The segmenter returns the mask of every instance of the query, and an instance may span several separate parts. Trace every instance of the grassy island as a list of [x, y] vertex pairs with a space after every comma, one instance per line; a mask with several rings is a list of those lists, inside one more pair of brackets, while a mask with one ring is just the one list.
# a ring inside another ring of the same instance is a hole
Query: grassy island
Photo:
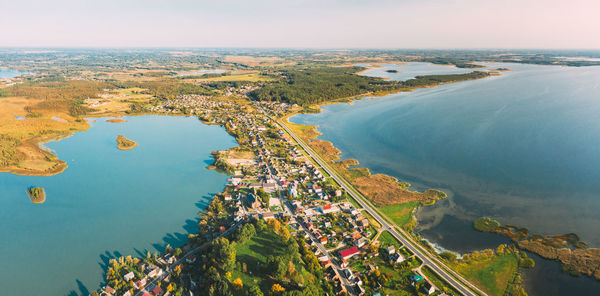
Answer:
[[112, 119], [107, 119], [106, 122], [115, 123], [122, 123], [127, 122], [126, 120], [119, 118], [116, 118]]
[[118, 135], [117, 139], [116, 140], [118, 145], [118, 149], [123, 150], [129, 150], [134, 148], [139, 144], [136, 142], [126, 138], [122, 135]]
[[497, 231], [500, 226], [499, 222], [488, 217], [484, 217], [477, 219], [474, 223], [474, 228], [479, 231], [482, 232], [493, 232]]
[[[588, 248], [586, 243], [580, 240], [578, 236], [573, 233], [558, 235], [548, 235], [530, 234], [528, 229], [510, 225], [502, 225], [497, 221], [487, 217], [478, 218], [474, 223], [474, 228], [479, 231], [497, 233], [505, 236], [516, 242], [519, 248], [525, 250], [535, 253], [547, 259], [554, 260], [561, 262], [564, 271], [576, 276], [586, 275], [600, 280], [600, 248]], [[527, 267], [533, 267], [534, 263], [530, 258], [523, 258], [521, 264]]]
[[40, 204], [45, 202], [45, 192], [43, 188], [39, 187], [32, 187], [27, 190], [27, 194], [28, 194], [32, 202], [36, 204]]

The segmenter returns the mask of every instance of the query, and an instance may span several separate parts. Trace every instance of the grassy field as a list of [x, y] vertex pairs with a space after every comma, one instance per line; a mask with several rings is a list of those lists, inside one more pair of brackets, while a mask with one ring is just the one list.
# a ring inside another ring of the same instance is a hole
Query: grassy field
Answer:
[[237, 269], [233, 274], [233, 278], [240, 277], [245, 285], [262, 285], [263, 278], [265, 278], [263, 266], [266, 262], [268, 256], [271, 255], [275, 256], [283, 254], [283, 249], [284, 247], [277, 235], [271, 232], [263, 232], [257, 234], [251, 239], [244, 243], [235, 245], [237, 261], [238, 262], [247, 264], [247, 272], [239, 272]]
[[508, 254], [499, 255], [472, 260], [466, 263], [462, 262], [455, 265], [453, 269], [457, 270], [460, 273], [469, 281], [481, 288], [490, 295], [502, 295], [517, 269], [519, 260], [518, 255], [510, 253]]
[[[269, 231], [265, 231], [257, 234], [251, 239], [244, 243], [235, 245], [236, 253], [236, 262], [245, 263], [247, 267], [247, 272], [242, 272], [237, 269], [232, 273], [232, 279], [240, 277], [245, 285], [256, 285], [268, 290], [274, 282], [265, 273], [265, 265], [268, 256], [283, 256], [285, 246], [278, 235]], [[307, 272], [303, 265], [296, 263], [296, 270], [307, 280], [311, 279], [312, 275]]]
[[379, 207], [380, 210], [396, 224], [401, 227], [409, 223], [413, 220], [413, 210], [420, 204], [414, 201], [411, 202], [400, 204]]
[[401, 243], [394, 237], [393, 237], [391, 233], [387, 231], [383, 231], [379, 237], [378, 240], [387, 246], [392, 245], [398, 250], [401, 245]]

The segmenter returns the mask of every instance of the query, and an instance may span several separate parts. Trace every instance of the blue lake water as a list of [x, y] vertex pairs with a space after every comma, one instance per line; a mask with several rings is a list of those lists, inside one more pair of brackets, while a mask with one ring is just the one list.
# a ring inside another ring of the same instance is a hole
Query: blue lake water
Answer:
[[27, 74], [28, 73], [12, 70], [0, 69], [0, 79], [5, 78], [13, 78], [23, 74]]
[[203, 69], [205, 70], [201, 70], [190, 72], [177, 74], [177, 76], [191, 76], [209, 74], [219, 74], [224, 73], [227, 71], [220, 69]]
[[[449, 193], [449, 199], [419, 210], [420, 232], [427, 238], [445, 248], [461, 252], [494, 246], [504, 240], [493, 236], [476, 237], [471, 221], [481, 216], [492, 216], [503, 223], [529, 227], [534, 233], [555, 234], [574, 232], [593, 246], [600, 246], [600, 142], [600, 67], [565, 67], [507, 64], [488, 64], [492, 68], [505, 67], [514, 70], [495, 77], [446, 85], [373, 99], [362, 99], [349, 104], [325, 105], [321, 113], [294, 116], [292, 122], [319, 125], [320, 138], [330, 141], [342, 151], [343, 158], [355, 158], [375, 173], [385, 173], [411, 183], [417, 190], [432, 187], [442, 189]], [[369, 75], [403, 79], [410, 76], [393, 77], [385, 69], [397, 69], [408, 76], [408, 68], [401, 65], [387, 65], [383, 68], [370, 69]], [[600, 282], [585, 279], [580, 291], [600, 291]], [[541, 287], [544, 279], [537, 274], [530, 275], [530, 286]], [[537, 288], [533, 295], [563, 295]], [[570, 277], [558, 275], [565, 285], [572, 281]]]
[[[380, 77], [393, 80], [400, 80], [404, 81], [415, 77], [421, 75], [446, 74], [455, 74], [468, 73], [474, 71], [473, 69], [467, 69], [461, 68], [451, 65], [438, 65], [429, 63], [417, 62], [404, 64], [390, 64], [386, 63], [378, 64], [384, 67], [372, 68], [368, 69], [360, 73], [360, 75], [375, 77]], [[387, 72], [387, 70], [396, 70], [396, 73], [391, 72]], [[367, 66], [367, 64], [360, 64], [363, 66]]]
[[[68, 169], [60, 175], [45, 177], [19, 176], [6, 173], [0, 173], [0, 260], [0, 284], [3, 295], [85, 295], [98, 288], [103, 279], [104, 267], [110, 258], [121, 255], [144, 255], [147, 250], [153, 252], [163, 250], [167, 243], [176, 246], [187, 240], [187, 233], [197, 232], [197, 215], [207, 204], [211, 195], [223, 190], [227, 176], [205, 168], [213, 160], [209, 152], [237, 146], [235, 141], [222, 127], [205, 125], [193, 117], [136, 116], [126, 117], [127, 123], [108, 123], [101, 119], [95, 119], [88, 131], [77, 133], [68, 138], [44, 145], [56, 151], [60, 159], [67, 161]], [[39, 205], [33, 204], [25, 192], [27, 188], [34, 185], [44, 187], [47, 195], [46, 202]], [[119, 133], [139, 143], [138, 147], [127, 151], [117, 150], [115, 139]]]

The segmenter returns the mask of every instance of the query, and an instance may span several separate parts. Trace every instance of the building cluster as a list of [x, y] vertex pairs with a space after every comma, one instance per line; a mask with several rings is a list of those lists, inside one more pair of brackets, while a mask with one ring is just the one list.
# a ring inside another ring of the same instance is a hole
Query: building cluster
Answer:
[[[412, 282], [422, 288], [424, 280], [429, 288], [426, 295], [437, 291], [423, 276], [418, 268], [422, 264], [403, 246], [384, 245], [377, 242], [382, 231], [369, 214], [352, 204], [344, 190], [319, 167], [312, 163], [309, 158], [272, 118], [287, 112], [294, 107], [287, 104], [268, 102], [252, 102], [253, 113], [245, 110], [246, 106], [213, 100], [202, 96], [188, 95], [152, 108], [156, 113], [187, 108], [204, 120], [225, 126], [228, 132], [236, 137], [246, 158], [235, 158], [225, 151], [216, 154], [218, 158], [215, 163], [220, 161], [231, 174], [224, 192], [215, 197], [229, 215], [219, 215], [219, 222], [205, 214], [200, 223], [199, 242], [205, 242], [227, 233], [251, 217], [267, 220], [279, 219], [288, 225], [296, 237], [303, 237], [321, 263], [327, 277], [333, 284], [337, 294], [365, 295], [365, 278], [378, 267], [378, 262], [384, 262], [392, 266], [404, 264], [415, 271]], [[187, 252], [194, 247], [186, 245], [186, 260], [177, 261], [174, 257], [160, 258], [164, 270], [157, 267], [143, 270], [163, 270], [161, 286], [147, 285], [156, 275], [133, 273], [123, 280], [133, 282], [142, 295], [168, 295], [164, 281], [172, 274], [177, 264], [191, 264], [196, 259]], [[196, 287], [200, 280], [197, 276], [184, 274], [187, 286]], [[107, 286], [103, 291], [109, 295], [112, 288]]]

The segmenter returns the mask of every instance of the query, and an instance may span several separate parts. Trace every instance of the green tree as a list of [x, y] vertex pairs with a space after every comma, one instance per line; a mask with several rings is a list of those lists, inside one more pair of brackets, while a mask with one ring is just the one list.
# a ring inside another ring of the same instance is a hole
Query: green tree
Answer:
[[236, 253], [234, 246], [230, 244], [229, 240], [223, 237], [221, 237], [214, 240], [210, 245], [211, 251], [209, 257], [215, 267], [225, 272], [233, 270], [235, 265]]
[[264, 296], [264, 295], [258, 286], [252, 286], [248, 291], [247, 295], [250, 296]]

